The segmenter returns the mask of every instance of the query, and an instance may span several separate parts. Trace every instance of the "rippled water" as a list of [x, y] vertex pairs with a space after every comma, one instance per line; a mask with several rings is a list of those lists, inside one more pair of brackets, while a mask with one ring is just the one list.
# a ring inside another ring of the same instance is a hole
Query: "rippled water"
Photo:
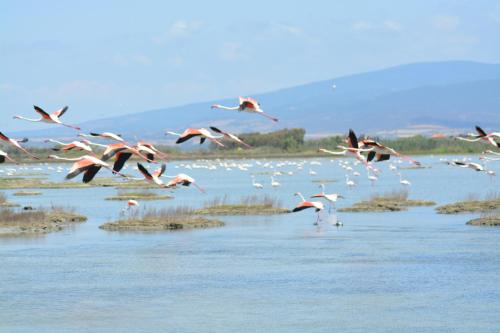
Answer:
[[[314, 226], [315, 214], [309, 211], [269, 217], [225, 217], [226, 227], [212, 229], [161, 233], [124, 233], [108, 232], [97, 228], [104, 222], [116, 218], [124, 203], [103, 200], [117, 191], [111, 188], [42, 190], [43, 195], [38, 197], [10, 197], [11, 201], [33, 205], [63, 204], [76, 207], [77, 211], [88, 216], [90, 221], [66, 230], [40, 237], [0, 239], [0, 332], [333, 332], [500, 332], [500, 229], [466, 226], [465, 222], [476, 215], [436, 215], [433, 207], [410, 208], [407, 212], [387, 213], [338, 213], [344, 227], [338, 229], [328, 224], [328, 215], [323, 215], [323, 225]], [[267, 187], [260, 192], [251, 186], [250, 173], [272, 171], [263, 164], [284, 161], [249, 160], [249, 171], [227, 170], [185, 169], [183, 165], [195, 162], [169, 163], [167, 173], [185, 172], [193, 176], [208, 192], [204, 196], [192, 188], [175, 191], [175, 200], [143, 203], [151, 207], [186, 205], [198, 207], [211, 198], [227, 194], [236, 199], [243, 195], [265, 193], [277, 196], [291, 209], [298, 201], [292, 194], [299, 190], [306, 196], [318, 192], [318, 184], [311, 179], [335, 179], [339, 182], [327, 183], [327, 192], [339, 191], [347, 197], [338, 207], [347, 206], [373, 194], [401, 188], [398, 177], [384, 165], [378, 182], [372, 187], [361, 167], [356, 168], [362, 175], [354, 178], [359, 185], [350, 191], [346, 188], [343, 169], [328, 159], [307, 160], [302, 170], [292, 165], [277, 169], [296, 173], [276, 177], [283, 185], [277, 189], [271, 189], [269, 176], [258, 174], [256, 179]], [[402, 170], [403, 176], [411, 182], [410, 198], [434, 200], [441, 205], [499, 189], [498, 183], [481, 173], [442, 164], [437, 157], [427, 157], [422, 160], [433, 168], [416, 170]], [[50, 178], [62, 179], [64, 174], [55, 172]], [[500, 164], [490, 164], [500, 176]], [[309, 176], [309, 168], [317, 172], [317, 176]]]

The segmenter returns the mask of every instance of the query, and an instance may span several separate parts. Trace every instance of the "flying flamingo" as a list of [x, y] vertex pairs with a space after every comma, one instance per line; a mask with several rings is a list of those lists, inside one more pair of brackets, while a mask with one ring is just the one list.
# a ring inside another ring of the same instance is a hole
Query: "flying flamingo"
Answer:
[[[50, 155], [48, 159], [52, 159], [68, 161], [73, 161], [75, 162], [66, 176], [66, 179], [72, 179], [79, 175], [79, 174], [84, 173], [83, 179], [83, 183], [89, 183], [95, 176], [99, 171], [103, 167], [108, 169], [112, 171], [111, 166], [107, 163], [99, 159], [94, 156], [86, 155], [80, 157], [74, 158], [63, 158], [56, 155]], [[122, 174], [115, 172], [113, 172], [123, 177], [128, 178], [128, 177]]]
[[219, 104], [215, 104], [210, 107], [214, 109], [236, 110], [240, 112], [244, 112], [255, 113], [263, 116], [275, 122], [278, 122], [278, 119], [271, 116], [263, 112], [259, 103], [255, 99], [251, 98], [239, 97], [239, 105], [232, 107], [223, 106]]
[[378, 162], [389, 160], [391, 155], [394, 156], [399, 157], [417, 165], [421, 165], [421, 163], [401, 154], [392, 148], [387, 147], [374, 140], [368, 139], [364, 139], [359, 142], [361, 148], [366, 148], [364, 147], [372, 148], [372, 151], [369, 151], [367, 155], [367, 162], [372, 161], [375, 157], [375, 161]]
[[16, 161], [9, 157], [7, 153], [1, 150], [0, 151], [0, 164], [5, 162], [7, 160], [13, 163], [17, 163]]
[[225, 146], [222, 143], [217, 140], [223, 137], [217, 137], [211, 134], [207, 129], [203, 128], [198, 129], [192, 128], [188, 128], [181, 134], [170, 131], [166, 132], [166, 134], [168, 134], [175, 135], [179, 137], [176, 142], [176, 144], [179, 144], [183, 142], [187, 141], [192, 138], [199, 136], [200, 138], [200, 144], [204, 143], [206, 139], [208, 139], [220, 146], [223, 147]]
[[147, 182], [153, 183], [161, 187], [167, 187], [160, 178], [162, 176], [166, 169], [166, 165], [162, 163], [161, 168], [160, 168], [151, 173], [140, 163], [137, 163], [138, 170], [142, 173]]
[[456, 139], [460, 139], [459, 140], [471, 142], [482, 141], [488, 144], [490, 144], [496, 147], [496, 148], [500, 148], [500, 142], [498, 142], [494, 139], [496, 138], [500, 139], [500, 132], [498, 132], [486, 133], [481, 127], [477, 126], [475, 126], [475, 127], [477, 134], [471, 133], [468, 134], [467, 137], [463, 137], [457, 136]]
[[110, 132], [96, 133], [90, 132], [92, 133], [86, 134], [80, 133], [79, 136], [84, 137], [97, 137], [105, 139], [108, 139], [120, 142], [125, 142], [123, 138], [122, 138], [120, 134], [115, 134]]
[[241, 140], [240, 138], [233, 134], [228, 132], [225, 132], [215, 127], [211, 126], [210, 129], [215, 132], [223, 135], [223, 136], [233, 140], [238, 143], [248, 148], [252, 148], [251, 146]]
[[68, 109], [68, 105], [50, 114], [46, 112], [41, 108], [35, 105], [34, 104], [34, 109], [39, 115], [40, 113], [41, 118], [37, 119], [32, 119], [21, 116], [14, 116], [14, 119], [20, 119], [33, 122], [41, 122], [57, 124], [61, 125], [78, 130], [80, 130], [80, 127], [75, 126], [62, 123], [60, 119]]
[[81, 151], [85, 151], [89, 153], [93, 153], [92, 148], [87, 144], [83, 142], [78, 141], [74, 141], [69, 143], [66, 143], [51, 139], [47, 139], [49, 140], [45, 140], [45, 142], [49, 142], [58, 144], [62, 146], [61, 148], [52, 148], [52, 150], [57, 151], [63, 150], [64, 151], [69, 151], [74, 149], [77, 150]]
[[122, 143], [117, 143], [106, 145], [91, 142], [88, 140], [84, 140], [85, 143], [103, 148], [105, 149], [101, 158], [104, 162], [114, 157], [115, 161], [113, 167], [113, 171], [118, 172], [123, 168], [127, 160], [133, 155], [138, 156], [149, 162], [153, 162], [147, 157], [140, 153], [135, 147], [131, 147]]
[[169, 188], [173, 188], [177, 187], [177, 185], [185, 186], [187, 187], [191, 185], [195, 186], [200, 192], [205, 193], [204, 189], [197, 185], [195, 179], [185, 174], [182, 174], [182, 173], [172, 177], [168, 175], [168, 178], [173, 178], [165, 185]]
[[28, 141], [27, 137], [21, 140], [13, 139], [8, 137], [1, 132], [0, 133], [0, 140], [6, 141], [8, 143], [12, 145], [18, 149], [22, 151], [28, 155], [32, 158], [37, 160], [40, 159], [29, 152], [24, 148], [20, 145], [20, 143], [24, 143]]
[[343, 196], [337, 193], [326, 194], [325, 191], [325, 186], [324, 184], [320, 184], [319, 186], [322, 190], [322, 192], [318, 194], [311, 196], [311, 198], [323, 198], [329, 202], [329, 213], [331, 213], [331, 211], [332, 205], [335, 209], [335, 204], [339, 198], [344, 198]]
[[365, 167], [370, 167], [361, 154], [361, 152], [369, 152], [373, 150], [373, 148], [365, 149], [359, 147], [358, 141], [354, 131], [350, 128], [349, 134], [346, 140], [348, 147], [343, 146], [338, 144], [337, 148], [343, 149], [338, 152], [327, 150], [328, 149], [319, 148], [317, 151], [327, 153], [333, 155], [341, 155], [353, 157], [367, 166]]
[[322, 202], [318, 201], [306, 201], [305, 199], [300, 192], [296, 192], [294, 195], [300, 197], [302, 201], [291, 211], [293, 212], [297, 212], [305, 209], [314, 208], [317, 214], [317, 219], [315, 224], [317, 224], [320, 219], [319, 214], [320, 211], [324, 209], [324, 206]]
[[146, 155], [150, 160], [154, 160], [155, 155], [158, 155], [159, 158], [164, 160], [167, 159], [167, 154], [164, 153], [160, 151], [152, 144], [148, 142], [143, 141], [139, 141], [136, 146], [137, 150], [142, 153]]

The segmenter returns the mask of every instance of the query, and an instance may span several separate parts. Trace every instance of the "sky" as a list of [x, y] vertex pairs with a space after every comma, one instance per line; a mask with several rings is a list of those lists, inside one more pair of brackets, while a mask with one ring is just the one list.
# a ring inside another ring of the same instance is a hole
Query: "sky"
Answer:
[[466, 60], [491, 63], [500, 63], [500, 1], [471, 0], [415, 1], [411, 0], [319, 1], [178, 1], [50, 1], [2, 0], [0, 7], [0, 132], [40, 128], [41, 124], [34, 124], [12, 119], [13, 115], [36, 116], [31, 105], [36, 104], [50, 112], [66, 105], [70, 107], [63, 120], [70, 123], [214, 99], [254, 94], [321, 80], [408, 63], [425, 61]]

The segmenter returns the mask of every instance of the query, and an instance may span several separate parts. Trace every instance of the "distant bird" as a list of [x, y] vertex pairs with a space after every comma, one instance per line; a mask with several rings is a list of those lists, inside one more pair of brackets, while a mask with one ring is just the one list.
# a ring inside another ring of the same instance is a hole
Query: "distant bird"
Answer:
[[402, 174], [400, 173], [398, 173], [400, 181], [400, 184], [406, 186], [411, 186], [411, 183], [407, 180], [406, 179], [402, 179]]
[[264, 187], [261, 183], [257, 183], [255, 180], [255, 178], [256, 177], [252, 176], [252, 185], [257, 189], [263, 189]]
[[310, 168], [309, 175], [313, 176], [317, 175], [317, 173], [311, 169]]
[[277, 181], [275, 180], [273, 176], [271, 176], [271, 186], [274, 187], [279, 187], [282, 185]]
[[204, 143], [206, 139], [208, 139], [213, 142], [222, 147], [225, 147], [222, 143], [217, 140], [223, 137], [222, 136], [218, 137], [215, 136], [206, 129], [204, 128], [194, 129], [196, 128], [188, 128], [181, 134], [170, 131], [165, 133], [168, 134], [175, 135], [179, 137], [176, 142], [176, 144], [179, 144], [189, 140], [195, 137], [200, 137], [200, 144]]
[[9, 155], [5, 152], [1, 150], [0, 151], [0, 164], [5, 162], [6, 160], [9, 161], [13, 163], [17, 163], [16, 161], [9, 157]]
[[68, 109], [68, 105], [50, 114], [46, 112], [41, 108], [35, 105], [34, 104], [34, 109], [39, 115], [40, 113], [41, 118], [37, 119], [32, 119], [21, 116], [14, 116], [14, 119], [20, 119], [33, 122], [41, 122], [57, 124], [61, 125], [78, 130], [80, 130], [80, 127], [72, 125], [65, 124], [60, 121], [60, 119]]
[[325, 186], [324, 184], [320, 184], [319, 186], [322, 190], [322, 192], [318, 194], [311, 196], [311, 198], [323, 198], [329, 202], [329, 214], [331, 211], [332, 205], [335, 209], [335, 204], [339, 198], [344, 198], [343, 196], [337, 193], [326, 194], [325, 191]]
[[382, 161], [389, 160], [391, 155], [407, 160], [416, 165], [421, 165], [421, 163], [401, 154], [394, 149], [385, 146], [378, 142], [374, 140], [368, 139], [364, 139], [359, 142], [361, 148], [371, 148], [372, 150], [368, 152], [367, 157], [367, 161], [369, 162], [375, 159], [376, 162], [380, 162]]
[[494, 171], [488, 170], [482, 165], [478, 163], [471, 162], [453, 161], [451, 162], [447, 162], [447, 164], [451, 165], [460, 166], [458, 167], [468, 168], [478, 172], [485, 172], [490, 175], [494, 175], [495, 174]]
[[91, 147], [85, 143], [83, 142], [78, 141], [74, 141], [69, 143], [66, 143], [51, 139], [47, 139], [49, 140], [45, 140], [45, 142], [49, 142], [58, 144], [62, 146], [63, 147], [57, 148], [52, 148], [52, 150], [57, 151], [63, 150], [64, 151], [77, 150], [81, 151], [85, 151], [89, 153], [93, 153], [93, 151]]
[[292, 212], [296, 212], [301, 211], [305, 209], [313, 208], [317, 214], [317, 218], [316, 223], [317, 224], [319, 220], [319, 212], [324, 209], [324, 206], [322, 202], [318, 201], [306, 201], [305, 199], [300, 192], [296, 192], [294, 195], [300, 197], [302, 201], [292, 210]]
[[263, 112], [259, 103], [255, 99], [247, 97], [247, 98], [243, 97], [239, 97], [239, 105], [234, 107], [229, 107], [218, 104], [211, 105], [213, 109], [236, 110], [241, 112], [245, 112], [254, 113], [261, 115], [275, 122], [278, 122], [278, 119], [271, 116]]
[[181, 173], [176, 176], [170, 177], [168, 178], [172, 178], [166, 185], [166, 187], [170, 188], [174, 188], [179, 185], [188, 187], [188, 186], [192, 185], [197, 188], [200, 192], [205, 193], [204, 189], [197, 185], [195, 179], [185, 174]]
[[139, 206], [139, 202], [135, 200], [128, 200], [127, 203], [127, 205], [129, 208], [135, 206]]
[[79, 134], [79, 136], [84, 137], [96, 137], [104, 139], [108, 139], [120, 142], [125, 142], [125, 141], [121, 136], [120, 134], [115, 134], [110, 132], [96, 133], [92, 132], [88, 134], [82, 134], [84, 133]]
[[20, 150], [28, 155], [32, 158], [38, 160], [39, 158], [35, 156], [28, 151], [20, 145], [20, 143], [24, 143], [28, 141], [27, 137], [20, 140], [10, 138], [5, 135], [1, 132], [0, 133], [0, 140], [2, 140], [10, 144], [16, 148]]
[[354, 187], [355, 185], [356, 187], [356, 183], [352, 180], [351, 180], [347, 174], [345, 175], [346, 181], [346, 185], [350, 188]]
[[211, 126], [210, 129], [215, 132], [223, 135], [223, 136], [233, 140], [234, 141], [248, 148], [252, 148], [252, 147], [240, 139], [240, 138], [233, 134], [228, 132], [225, 132], [215, 127]]
[[374, 175], [368, 174], [368, 180], [370, 180], [372, 186], [374, 186], [375, 183], [378, 179], [378, 177]]
[[500, 148], [500, 142], [497, 142], [498, 139], [500, 139], [500, 132], [493, 132], [488, 134], [480, 127], [479, 126], [475, 126], [475, 127], [477, 134], [471, 133], [468, 134], [467, 137], [463, 137], [457, 136], [456, 139], [460, 139], [459, 140], [471, 142], [482, 141], [486, 143], [490, 144], [497, 148]]
[[142, 173], [147, 182], [153, 183], [161, 187], [168, 187], [164, 183], [160, 178], [164, 173], [166, 170], [166, 165], [162, 164], [160, 168], [151, 173], [140, 163], [137, 163], [138, 170]]
[[[111, 166], [107, 163], [99, 159], [94, 156], [86, 155], [80, 157], [74, 158], [63, 158], [56, 155], [50, 155], [48, 159], [52, 159], [68, 161], [73, 161], [75, 162], [71, 168], [66, 176], [66, 179], [72, 179], [79, 175], [79, 174], [84, 173], [83, 180], [82, 178], [83, 183], [88, 183], [93, 180], [93, 179], [102, 167], [112, 170]], [[128, 178], [124, 175], [116, 172], [112, 172], [124, 177]]]

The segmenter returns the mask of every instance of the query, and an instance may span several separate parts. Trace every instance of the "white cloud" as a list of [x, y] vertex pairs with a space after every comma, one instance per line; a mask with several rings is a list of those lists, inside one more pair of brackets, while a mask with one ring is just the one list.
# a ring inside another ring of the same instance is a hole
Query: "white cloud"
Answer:
[[399, 22], [392, 20], [385, 20], [383, 23], [384, 28], [388, 30], [395, 31], [400, 31], [402, 28], [401, 24]]
[[440, 15], [441, 16], [437, 16], [433, 17], [432, 22], [433, 26], [437, 29], [443, 31], [453, 31], [457, 29], [460, 23], [460, 19], [456, 16]]
[[280, 23], [274, 22], [272, 22], [271, 25], [273, 30], [275, 30], [279, 32], [283, 32], [297, 37], [301, 36], [305, 35], [304, 34], [303, 30], [299, 27]]
[[354, 22], [351, 27], [355, 31], [365, 31], [373, 29], [373, 26], [370, 22], [366, 21], [361, 20]]
[[244, 55], [244, 53], [242, 49], [242, 45], [239, 43], [229, 42], [225, 42], [222, 46], [219, 52], [220, 58], [227, 61], [235, 61], [241, 59]]
[[152, 64], [152, 60], [147, 56], [143, 54], [127, 55], [120, 54], [116, 54], [112, 59], [112, 63], [115, 65], [125, 67], [134, 65], [138, 65], [147, 66]]
[[196, 32], [200, 31], [204, 24], [202, 21], [195, 20], [191, 21], [183, 20], [177, 20], [168, 28], [166, 32], [159, 36], [153, 37], [153, 42], [157, 44], [163, 44], [171, 40], [191, 37]]

